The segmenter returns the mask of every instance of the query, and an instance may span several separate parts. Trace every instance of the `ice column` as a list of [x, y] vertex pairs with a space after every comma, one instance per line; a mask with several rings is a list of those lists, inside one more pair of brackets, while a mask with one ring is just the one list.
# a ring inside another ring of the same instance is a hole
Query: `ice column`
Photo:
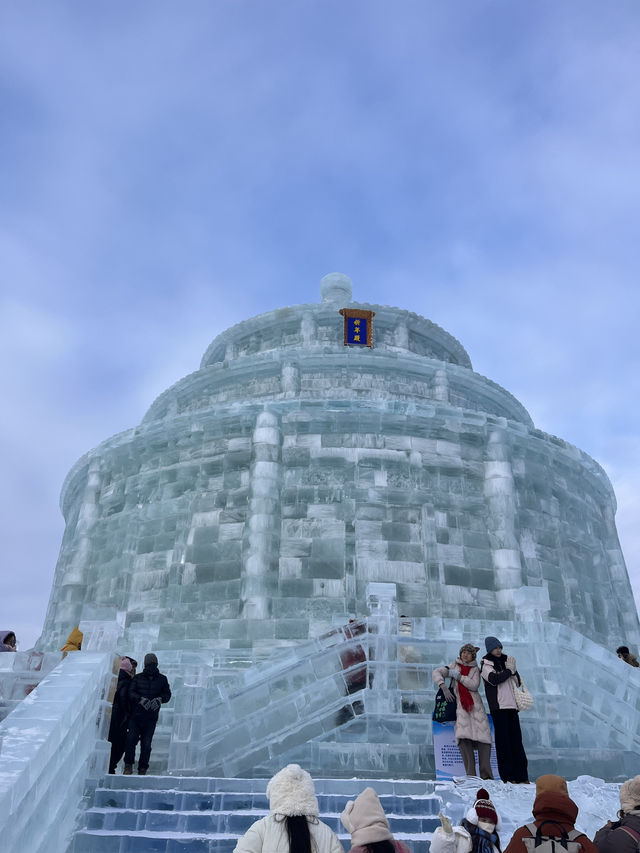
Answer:
[[[375, 710], [379, 713], [388, 713], [392, 711], [391, 705], [394, 692], [389, 693], [389, 681], [390, 639], [392, 632], [392, 620], [395, 626], [397, 614], [396, 602], [397, 598], [397, 589], [395, 583], [381, 583], [373, 582], [367, 584], [366, 591], [367, 603], [371, 614], [369, 624], [375, 631], [375, 637], [370, 646], [373, 652], [372, 657], [375, 662], [374, 678], [371, 687], [375, 694]], [[372, 710], [370, 701], [367, 709]]]
[[[604, 505], [603, 512], [607, 533], [605, 543], [607, 564], [616, 598], [619, 600], [626, 599], [633, 602], [633, 594], [623, 555], [620, 546], [615, 525], [615, 507]], [[634, 618], [634, 614], [631, 608], [627, 608], [621, 613], [619, 608], [611, 607], [608, 612], [608, 617], [611, 621], [617, 618], [621, 621], [621, 635], [626, 644], [638, 645], [640, 641], [637, 629], [637, 622]]]
[[280, 511], [280, 492], [282, 483], [281, 432], [279, 421], [275, 414], [265, 411], [258, 415], [252, 441], [252, 459], [250, 475], [250, 494], [249, 515], [245, 540], [242, 597], [243, 618], [260, 620], [269, 618], [270, 600], [273, 593], [278, 570], [281, 516]]
[[102, 478], [100, 471], [100, 458], [94, 458], [89, 466], [87, 480], [83, 501], [80, 509], [76, 526], [76, 532], [78, 545], [62, 582], [62, 586], [86, 583], [85, 571], [91, 547], [91, 531], [99, 515], [99, 504], [98, 500], [101, 488]]
[[447, 403], [449, 400], [449, 388], [448, 377], [446, 371], [442, 369], [435, 371], [433, 379], [433, 390], [434, 398], [438, 401]]
[[488, 512], [487, 529], [489, 536], [493, 565], [495, 573], [498, 603], [502, 607], [510, 607], [513, 602], [513, 590], [521, 587], [523, 583], [519, 545], [516, 529], [516, 493], [512, 468], [510, 460], [510, 450], [505, 429], [494, 429], [489, 433], [484, 464], [484, 493], [487, 499]]

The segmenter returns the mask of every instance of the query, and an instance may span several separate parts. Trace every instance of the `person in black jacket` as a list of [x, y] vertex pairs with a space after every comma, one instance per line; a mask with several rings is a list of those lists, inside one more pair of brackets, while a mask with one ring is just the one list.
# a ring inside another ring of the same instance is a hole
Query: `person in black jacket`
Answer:
[[158, 662], [155, 654], [149, 652], [144, 659], [144, 670], [133, 678], [129, 690], [129, 700], [130, 716], [126, 742], [124, 775], [132, 775], [137, 743], [140, 741], [140, 754], [138, 764], [138, 775], [145, 775], [148, 769], [151, 750], [151, 744], [158, 718], [160, 706], [171, 699], [171, 690], [166, 676], [158, 671]]
[[127, 728], [129, 716], [129, 689], [132, 681], [133, 671], [131, 660], [127, 657], [122, 657], [120, 664], [117, 686], [113, 701], [108, 740], [112, 744], [109, 765], [109, 774], [115, 774], [117, 765], [121, 759], [125, 751]]
[[522, 742], [522, 737], [514, 691], [513, 680], [520, 684], [520, 677], [517, 671], [515, 657], [504, 655], [502, 643], [495, 637], [485, 637], [486, 653], [481, 662], [481, 675], [485, 683], [485, 692], [494, 727], [496, 753], [500, 778], [503, 782], [528, 783], [528, 761]]

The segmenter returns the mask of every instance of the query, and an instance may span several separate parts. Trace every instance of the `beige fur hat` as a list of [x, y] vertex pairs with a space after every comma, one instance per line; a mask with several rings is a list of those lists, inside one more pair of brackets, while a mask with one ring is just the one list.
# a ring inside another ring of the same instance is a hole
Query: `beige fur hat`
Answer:
[[619, 792], [620, 804], [623, 812], [628, 812], [640, 808], [640, 774], [626, 781], [622, 784]]
[[377, 794], [373, 788], [368, 787], [353, 801], [349, 801], [341, 815], [342, 823], [351, 835], [352, 841], [352, 847], [361, 846], [380, 841], [392, 839], [389, 824]]
[[267, 786], [266, 793], [269, 800], [270, 812], [287, 816], [304, 815], [317, 817], [319, 813], [319, 805], [315, 793], [314, 783], [309, 773], [296, 764], [289, 764], [273, 776]]

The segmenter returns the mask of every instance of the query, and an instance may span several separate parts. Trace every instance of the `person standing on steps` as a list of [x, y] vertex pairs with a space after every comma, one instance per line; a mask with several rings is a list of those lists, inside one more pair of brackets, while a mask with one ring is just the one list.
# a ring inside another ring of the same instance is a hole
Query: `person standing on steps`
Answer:
[[[579, 809], [576, 803], [569, 797], [567, 784], [565, 778], [552, 774], [547, 774], [536, 778], [536, 796], [532, 808], [533, 822], [516, 829], [504, 853], [528, 853], [536, 848], [540, 850], [577, 851], [581, 853], [598, 853], [598, 849], [585, 834], [575, 827]], [[622, 853], [623, 848], [615, 847], [615, 853]]]
[[468, 810], [460, 826], [452, 827], [450, 820], [440, 811], [439, 815], [442, 826], [436, 829], [431, 839], [430, 853], [501, 853], [500, 837], [497, 831], [499, 827], [499, 817], [486, 789], [482, 788], [477, 791], [474, 806]]
[[[481, 678], [476, 658], [479, 648], [468, 642], [461, 647], [457, 659], [448, 666], [442, 666], [435, 669], [432, 676], [434, 683], [440, 687], [448, 701], [456, 700], [456, 720], [454, 726], [456, 742], [461, 753], [467, 776], [476, 776], [475, 750], [478, 751], [479, 774], [482, 779], [493, 779], [490, 761], [491, 753], [491, 733], [488, 719], [479, 692]], [[452, 692], [444, 685], [447, 677], [453, 678]]]
[[481, 674], [485, 684], [485, 692], [494, 726], [496, 753], [500, 778], [503, 782], [528, 783], [528, 761], [522, 742], [522, 737], [513, 684], [514, 677], [520, 685], [520, 677], [517, 671], [515, 657], [504, 655], [502, 643], [495, 637], [485, 637], [486, 654], [481, 660]]
[[247, 831], [237, 842], [234, 853], [344, 853], [343, 847], [331, 828], [318, 819], [319, 807], [312, 778], [309, 773], [296, 764], [289, 764], [278, 772], [269, 782], [266, 789], [270, 813], [252, 824]]
[[347, 802], [346, 806], [341, 815], [341, 821], [351, 836], [351, 847], [349, 853], [412, 853], [403, 841], [394, 839], [388, 821], [376, 791], [371, 787], [367, 787], [355, 800]]
[[145, 775], [148, 770], [152, 739], [158, 719], [160, 706], [171, 699], [171, 691], [167, 677], [158, 671], [158, 661], [155, 654], [149, 652], [144, 659], [144, 670], [132, 679], [129, 689], [129, 700], [130, 716], [126, 742], [124, 775], [132, 775], [137, 743], [140, 741], [140, 754], [138, 764], [138, 775]]
[[127, 731], [129, 715], [129, 690], [133, 676], [133, 668], [129, 657], [121, 657], [117, 686], [113, 701], [108, 740], [111, 744], [111, 749], [108, 774], [115, 774], [117, 765], [125, 752]]

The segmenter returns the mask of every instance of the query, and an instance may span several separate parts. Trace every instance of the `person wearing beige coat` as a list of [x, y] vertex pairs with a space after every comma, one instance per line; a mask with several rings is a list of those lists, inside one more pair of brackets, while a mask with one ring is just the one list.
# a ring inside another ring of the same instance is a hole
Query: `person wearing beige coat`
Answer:
[[318, 819], [319, 807], [312, 778], [309, 773], [296, 764], [289, 764], [278, 772], [268, 783], [266, 792], [269, 803], [270, 813], [252, 824], [247, 831], [237, 842], [234, 853], [300, 853], [344, 853], [344, 849], [336, 835], [329, 826]]
[[[491, 733], [488, 718], [478, 691], [481, 680], [476, 658], [479, 648], [468, 643], [461, 647], [458, 658], [448, 666], [442, 666], [435, 669], [432, 676], [434, 683], [443, 689], [446, 699], [456, 700], [456, 719], [454, 727], [455, 738], [462, 757], [467, 776], [476, 776], [475, 749], [478, 753], [479, 776], [483, 779], [494, 779], [490, 764], [491, 744]], [[444, 681], [449, 677], [453, 679], [452, 686], [453, 696]]]

